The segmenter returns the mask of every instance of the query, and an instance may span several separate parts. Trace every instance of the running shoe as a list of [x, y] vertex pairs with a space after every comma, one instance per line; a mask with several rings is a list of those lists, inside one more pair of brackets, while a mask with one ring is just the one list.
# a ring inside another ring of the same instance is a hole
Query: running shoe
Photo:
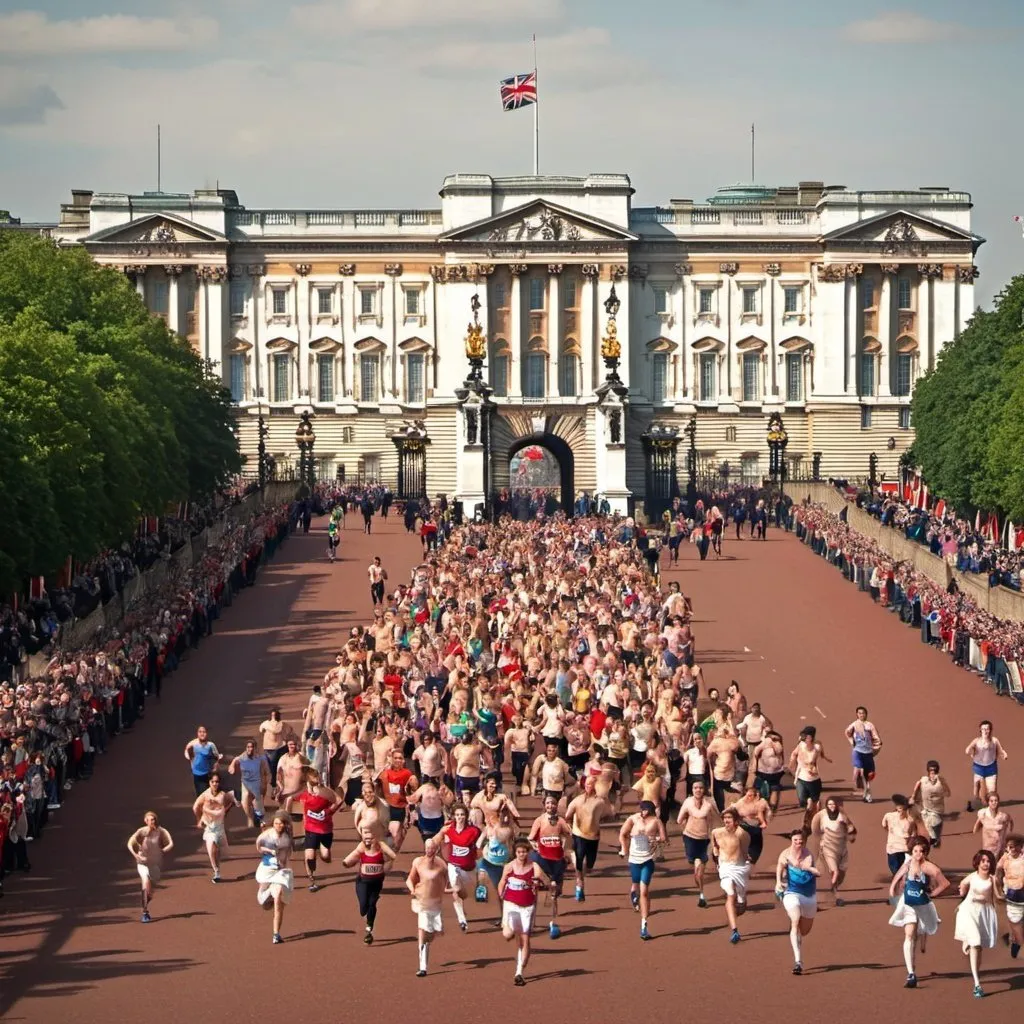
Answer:
[[730, 937], [730, 941], [732, 944], [736, 944], [741, 940], [741, 936], [738, 930], [733, 930]]
[[372, 931], [368, 927], [365, 933], [364, 940], [363, 940], [366, 945], [372, 945], [374, 940]]
[[1010, 954], [1012, 959], [1017, 959], [1021, 949], [1021, 945], [1015, 942], [1011, 942], [1010, 947]]
[[468, 932], [468, 922], [464, 921], [460, 921], [459, 924], [460, 929], [464, 932]]
[[906, 980], [904, 988], [912, 989], [917, 987], [917, 979], [915, 974], [909, 974]]
[[575, 888], [575, 900], [580, 903], [585, 902], [585, 895], [584, 890], [582, 886], [577, 885]]
[[426, 977], [428, 971], [421, 969], [416, 972], [416, 978], [421, 978]]
[[150, 923], [152, 919], [148, 911], [143, 911], [141, 917], [141, 923]]
[[283, 941], [279, 933], [274, 933], [272, 940], [273, 944], [281, 944]]
[[218, 883], [222, 881], [221, 876], [219, 871], [215, 871], [211, 880], [214, 883]]
[[793, 975], [802, 975], [802, 963], [798, 962], [794, 964], [792, 971]]
[[475, 900], [479, 903], [485, 903], [488, 899], [487, 887], [481, 884], [475, 888]]
[[983, 988], [979, 985], [975, 985], [973, 988], [973, 996], [976, 998], [982, 998], [984, 995]]
[[313, 893], [319, 891], [320, 887], [315, 881], [310, 883], [308, 887], [308, 892]]
[[517, 974], [514, 978], [514, 984], [519, 987], [525, 986], [525, 980], [521, 974]]
[[865, 803], [869, 804], [873, 803], [873, 798], [871, 793], [865, 794], [863, 799]]
[[845, 900], [841, 898], [837, 897], [834, 904], [838, 907], [842, 907], [845, 906]]
[[555, 939], [559, 938], [561, 933], [559, 926], [555, 922], [551, 922], [549, 926], [549, 934], [550, 938]]
[[645, 941], [650, 940], [651, 937], [648, 930], [647, 925], [642, 925], [640, 932], [640, 938]]
[[708, 905], [705, 897], [703, 893], [701, 893], [698, 898], [698, 907], [702, 909], [706, 909]]
[[635, 912], [639, 912], [639, 896], [637, 892], [633, 891], [630, 894], [630, 898], [633, 909]]

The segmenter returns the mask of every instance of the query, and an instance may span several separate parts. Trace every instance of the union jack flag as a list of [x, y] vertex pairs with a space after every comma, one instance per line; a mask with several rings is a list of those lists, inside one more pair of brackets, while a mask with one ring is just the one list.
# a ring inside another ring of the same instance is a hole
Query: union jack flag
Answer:
[[514, 110], [529, 104], [535, 104], [537, 100], [537, 92], [536, 69], [527, 74], [514, 76], [500, 82], [500, 91], [504, 111]]

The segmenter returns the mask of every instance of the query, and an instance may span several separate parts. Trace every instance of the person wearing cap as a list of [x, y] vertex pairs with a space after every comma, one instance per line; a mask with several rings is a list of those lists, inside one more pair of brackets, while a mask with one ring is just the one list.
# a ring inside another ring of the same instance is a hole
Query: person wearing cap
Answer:
[[628, 817], [621, 827], [619, 835], [620, 847], [620, 856], [628, 858], [631, 880], [630, 897], [634, 910], [641, 914], [641, 940], [649, 940], [648, 920], [650, 909], [650, 885], [654, 873], [658, 848], [668, 843], [664, 825], [658, 817], [654, 803], [648, 800], [642, 800], [638, 812]]

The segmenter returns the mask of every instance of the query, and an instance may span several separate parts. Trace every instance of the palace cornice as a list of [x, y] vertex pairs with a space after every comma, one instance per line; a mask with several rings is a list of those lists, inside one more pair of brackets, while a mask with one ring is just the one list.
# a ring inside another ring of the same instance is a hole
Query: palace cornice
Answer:
[[179, 260], [194, 256], [223, 255], [227, 253], [229, 246], [228, 242], [206, 242], [193, 240], [178, 242], [148, 242], [142, 241], [88, 242], [83, 246], [92, 255], [107, 258], [120, 256], [138, 258], [174, 257]]
[[860, 240], [830, 240], [823, 251], [829, 253], [838, 252], [847, 253], [865, 253], [875, 255], [880, 259], [885, 257], [887, 263], [893, 257], [902, 257], [909, 260], [926, 258], [928, 254], [965, 254], [973, 252], [971, 244], [965, 240], [925, 240], [906, 243], [895, 249], [892, 244], [883, 241], [867, 242]]

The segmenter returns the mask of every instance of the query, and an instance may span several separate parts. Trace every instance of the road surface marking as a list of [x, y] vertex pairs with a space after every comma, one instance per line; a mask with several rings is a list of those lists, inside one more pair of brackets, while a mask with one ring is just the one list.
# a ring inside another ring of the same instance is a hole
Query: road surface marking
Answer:
[[824, 720], [828, 716], [815, 704], [814, 709]]

